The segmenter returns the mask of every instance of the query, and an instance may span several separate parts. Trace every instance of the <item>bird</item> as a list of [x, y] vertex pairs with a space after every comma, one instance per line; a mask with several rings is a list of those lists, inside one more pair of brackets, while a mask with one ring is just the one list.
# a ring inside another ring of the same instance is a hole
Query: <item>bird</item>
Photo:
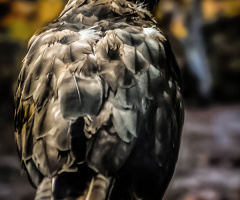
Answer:
[[33, 35], [28, 44], [28, 51], [24, 59], [19, 75], [14, 99], [15, 111], [14, 116], [15, 130], [14, 135], [22, 169], [26, 174], [31, 184], [36, 190], [35, 200], [50, 199], [61, 200], [161, 200], [173, 175], [178, 157], [181, 140], [181, 135], [184, 118], [184, 109], [182, 97], [182, 88], [180, 71], [168, 39], [159, 27], [157, 22], [154, 18], [152, 12], [157, 3], [156, 1], [142, 2], [123, 0], [69, 0], [59, 17], [44, 28]]

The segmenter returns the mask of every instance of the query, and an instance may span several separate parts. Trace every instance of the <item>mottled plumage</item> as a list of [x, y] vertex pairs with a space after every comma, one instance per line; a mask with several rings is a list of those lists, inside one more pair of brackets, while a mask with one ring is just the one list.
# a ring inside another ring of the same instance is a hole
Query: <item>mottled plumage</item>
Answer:
[[97, 0], [93, 1], [75, 0], [70, 0], [58, 19], [33, 36], [29, 43], [29, 50], [23, 62], [23, 66], [19, 76], [15, 99], [15, 136], [20, 157], [24, 168], [33, 186], [38, 187], [36, 199], [49, 199], [54, 195], [54, 199], [131, 200], [157, 200], [161, 199], [173, 174], [178, 155], [183, 117], [183, 109], [181, 97], [181, 84], [179, 70], [169, 44], [165, 37], [156, 24], [149, 11], [131, 2], [123, 0]]

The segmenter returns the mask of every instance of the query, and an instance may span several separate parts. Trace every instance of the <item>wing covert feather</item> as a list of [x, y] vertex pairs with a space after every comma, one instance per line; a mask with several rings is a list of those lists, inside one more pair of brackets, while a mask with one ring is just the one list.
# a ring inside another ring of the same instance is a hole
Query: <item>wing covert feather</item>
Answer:
[[[50, 31], [45, 33], [40, 34], [31, 45], [28, 53], [24, 60], [23, 67], [19, 76], [18, 85], [15, 96], [15, 125], [16, 129], [15, 136], [20, 157], [24, 168], [28, 168], [27, 166], [29, 162], [34, 163], [40, 174], [47, 176], [53, 176], [62, 168], [68, 168], [74, 160], [74, 157], [69, 153], [71, 148], [70, 142], [71, 140], [68, 132], [71, 122], [63, 118], [62, 111], [60, 107], [61, 101], [58, 97], [58, 88], [63, 76], [73, 68], [69, 63], [77, 63], [76, 68], [82, 68], [88, 59], [87, 55], [93, 52], [88, 41], [81, 39], [81, 34], [70, 31]], [[79, 43], [83, 46], [79, 50]], [[37, 184], [35, 180], [35, 185]]]

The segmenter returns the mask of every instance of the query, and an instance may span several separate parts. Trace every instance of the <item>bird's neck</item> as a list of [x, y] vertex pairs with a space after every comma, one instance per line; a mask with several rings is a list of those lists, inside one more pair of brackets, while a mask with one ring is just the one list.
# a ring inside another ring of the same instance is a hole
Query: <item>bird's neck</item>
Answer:
[[[146, 0], [148, 1], [144, 0], [110, 0], [111, 1], [119, 2], [119, 3], [123, 4], [125, 2], [132, 3], [138, 5], [143, 5], [141, 6], [145, 5], [143, 6], [150, 11], [152, 11], [154, 7], [158, 4], [159, 0]], [[104, 3], [105, 2], [109, 2], [109, 0], [72, 0], [68, 0], [68, 1], [67, 5], [80, 4], [94, 2], [100, 2]]]
[[124, 0], [69, 0], [63, 11], [57, 21], [65, 24], [67, 23], [80, 26], [81, 24], [86, 27], [95, 25], [95, 22], [103, 20], [107, 20], [113, 22], [119, 20], [127, 21], [131, 23], [141, 24], [141, 26], [152, 26], [154, 23], [152, 19], [152, 13], [147, 9], [146, 5], [142, 4], [143, 3], [136, 4], [130, 1]]

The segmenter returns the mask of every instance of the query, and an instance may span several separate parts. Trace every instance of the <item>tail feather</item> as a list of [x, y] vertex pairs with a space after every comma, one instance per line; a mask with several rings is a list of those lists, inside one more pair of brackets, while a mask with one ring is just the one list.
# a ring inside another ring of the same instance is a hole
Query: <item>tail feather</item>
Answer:
[[45, 177], [40, 184], [37, 189], [36, 196], [35, 195], [35, 200], [52, 200], [52, 179], [47, 177]]
[[86, 199], [87, 200], [106, 200], [109, 192], [111, 180], [111, 178], [106, 177], [100, 174], [97, 174], [92, 180], [88, 190], [88, 195]]
[[[40, 185], [38, 190], [39, 194], [38, 196], [40, 197], [42, 196], [41, 192], [45, 191], [47, 188], [48, 192], [46, 196], [50, 197], [45, 199], [51, 200], [51, 195], [53, 192], [53, 199], [56, 200], [108, 200], [111, 193], [111, 189], [114, 183], [112, 177], [107, 177], [97, 173], [87, 166], [88, 165], [83, 164], [78, 166], [76, 172], [63, 172], [59, 174], [53, 182], [54, 187], [51, 191], [51, 181], [49, 178], [48, 182], [44, 179], [48, 185], [43, 183]], [[40, 198], [35, 200], [42, 200]], [[42, 184], [44, 185], [44, 190], [43, 188]], [[43, 199], [46, 197], [42, 198]]]

